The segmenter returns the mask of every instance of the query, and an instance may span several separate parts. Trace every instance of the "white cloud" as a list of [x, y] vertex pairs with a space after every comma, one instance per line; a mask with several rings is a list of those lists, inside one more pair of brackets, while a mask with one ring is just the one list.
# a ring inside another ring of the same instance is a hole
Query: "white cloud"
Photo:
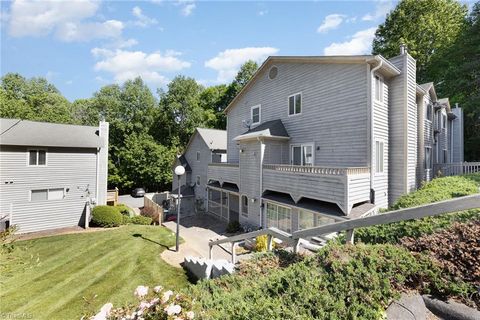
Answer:
[[132, 14], [138, 19], [133, 23], [137, 26], [142, 27], [146, 27], [150, 25], [154, 25], [158, 23], [156, 19], [148, 17], [143, 13], [141, 8], [137, 6], [135, 6], [132, 10]]
[[374, 35], [376, 30], [376, 26], [371, 28], [367, 29], [356, 32], [348, 41], [337, 43], [333, 43], [324, 49], [324, 55], [348, 55], [369, 54], [371, 50], [371, 46]]
[[393, 7], [393, 3], [391, 1], [387, 0], [379, 0], [376, 5], [375, 12], [364, 15], [362, 18], [363, 21], [372, 21], [380, 19], [384, 19], [385, 17], [390, 11]]
[[191, 64], [178, 58], [181, 53], [174, 51], [167, 51], [166, 53], [156, 52], [148, 54], [141, 51], [110, 50], [99, 48], [95, 48], [90, 52], [97, 58], [102, 59], [96, 63], [94, 67], [95, 71], [103, 71], [112, 74], [116, 82], [120, 83], [139, 76], [147, 82], [155, 85], [162, 86], [166, 84], [169, 80], [161, 73], [166, 72], [178, 71], [190, 67]]
[[263, 16], [267, 14], [268, 14], [268, 10], [261, 10], [256, 13], [260, 16]]
[[95, 38], [98, 39], [119, 38], [121, 36], [124, 26], [123, 22], [116, 20], [109, 20], [99, 23], [100, 22], [88, 23], [77, 23], [71, 22], [65, 23], [61, 25], [57, 28], [56, 35], [59, 39], [66, 42], [81, 41], [87, 41]]
[[346, 17], [345, 15], [339, 14], [331, 14], [327, 16], [326, 16], [324, 20], [321, 25], [317, 28], [317, 32], [320, 33], [325, 33], [331, 30], [338, 28], [339, 25], [343, 22]]
[[99, 22], [84, 22], [83, 20], [94, 17], [98, 10], [100, 2], [96, 0], [79, 0], [61, 1], [47, 0], [43, 1], [27, 0], [16, 0], [11, 4], [8, 16], [8, 24], [9, 34], [14, 37], [35, 36], [45, 36], [53, 33], [60, 40], [69, 42], [74, 41], [87, 41], [93, 39], [120, 38], [124, 25], [121, 21], [115, 20], [110, 20]]
[[246, 47], [248, 48], [232, 49], [228, 49], [217, 54], [217, 56], [205, 62], [205, 66], [215, 70], [218, 72], [217, 77], [217, 82], [227, 82], [234, 78], [242, 64], [249, 60], [253, 60], [257, 62], [261, 62], [266, 59], [269, 55], [273, 55], [278, 52], [278, 48], [268, 47]]
[[195, 1], [193, 0], [177, 0], [177, 6], [178, 4], [181, 8], [181, 14], [184, 16], [190, 16], [193, 12], [193, 11], [196, 7]]

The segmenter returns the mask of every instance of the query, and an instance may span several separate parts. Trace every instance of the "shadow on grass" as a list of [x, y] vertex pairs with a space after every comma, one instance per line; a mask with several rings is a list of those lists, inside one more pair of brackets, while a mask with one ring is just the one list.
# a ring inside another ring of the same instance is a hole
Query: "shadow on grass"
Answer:
[[170, 251], [174, 251], [164, 244], [163, 244], [159, 242], [145, 237], [142, 234], [136, 233], [131, 236], [138, 238], [142, 238], [142, 239], [158, 245], [164, 248], [165, 249]]

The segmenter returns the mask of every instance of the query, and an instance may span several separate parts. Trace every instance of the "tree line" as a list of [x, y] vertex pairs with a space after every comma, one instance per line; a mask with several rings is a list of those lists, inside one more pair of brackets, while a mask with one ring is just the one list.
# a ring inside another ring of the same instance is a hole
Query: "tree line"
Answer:
[[141, 78], [127, 81], [121, 85], [115, 84], [104, 86], [90, 98], [69, 102], [54, 85], [42, 77], [28, 79], [16, 73], [9, 73], [2, 77], [0, 91], [1, 110], [0, 117], [7, 118], [16, 118], [49, 122], [98, 126], [99, 120], [104, 119], [110, 123], [108, 178], [109, 187], [117, 187], [123, 192], [127, 192], [132, 188], [140, 186], [152, 191], [158, 191], [169, 189], [172, 178], [171, 167], [176, 156], [188, 142], [196, 127], [203, 127], [225, 129], [226, 121], [223, 111], [230, 102], [249, 80], [258, 67], [254, 61], [247, 61], [241, 68], [234, 80], [230, 84], [204, 87], [191, 78], [179, 75], [168, 84], [166, 92], [158, 88], [156, 96]]
[[[230, 84], [204, 87], [191, 78], [177, 75], [168, 85], [166, 90], [158, 89], [155, 96], [141, 78], [127, 81], [122, 85], [115, 84], [104, 86], [90, 98], [69, 102], [53, 85], [43, 78], [27, 79], [18, 74], [10, 73], [2, 77], [0, 91], [0, 117], [88, 125], [98, 125], [99, 120], [103, 118], [110, 123], [109, 174], [109, 187], [116, 186], [125, 192], [134, 187], [142, 186], [152, 191], [168, 189], [172, 180], [171, 166], [176, 156], [188, 142], [196, 127], [225, 129], [226, 121], [223, 111], [256, 71], [259, 65], [249, 60], [240, 69], [234, 80]], [[480, 160], [480, 2], [475, 3], [469, 14], [467, 6], [453, 0], [401, 0], [377, 29], [373, 43], [373, 53], [390, 58], [398, 54], [400, 44], [406, 44], [410, 53], [417, 61], [417, 83], [434, 82], [439, 97], [449, 97], [451, 102], [458, 102], [465, 112], [465, 157], [467, 161]]]

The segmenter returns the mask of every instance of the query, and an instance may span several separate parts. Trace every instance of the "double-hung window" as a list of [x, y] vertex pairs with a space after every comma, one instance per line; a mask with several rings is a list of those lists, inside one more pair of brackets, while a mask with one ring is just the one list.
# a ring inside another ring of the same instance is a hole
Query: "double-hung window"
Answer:
[[375, 75], [374, 80], [375, 98], [375, 100], [379, 102], [383, 102], [383, 80], [379, 75]]
[[375, 166], [375, 173], [383, 173], [384, 171], [384, 142], [382, 141], [376, 141], [375, 144], [375, 153], [376, 157]]
[[38, 149], [29, 149], [28, 152], [29, 152], [28, 157], [28, 162], [29, 166], [45, 166], [46, 164], [46, 150]]
[[258, 105], [251, 107], [251, 115], [252, 125], [255, 125], [260, 123], [261, 121], [261, 105]]
[[294, 115], [301, 114], [302, 110], [302, 94], [300, 93], [299, 93], [289, 96], [288, 101], [289, 109], [289, 115]]
[[430, 104], [428, 104], [424, 107], [426, 108], [425, 111], [425, 116], [427, 120], [431, 122], [432, 120], [432, 105]]

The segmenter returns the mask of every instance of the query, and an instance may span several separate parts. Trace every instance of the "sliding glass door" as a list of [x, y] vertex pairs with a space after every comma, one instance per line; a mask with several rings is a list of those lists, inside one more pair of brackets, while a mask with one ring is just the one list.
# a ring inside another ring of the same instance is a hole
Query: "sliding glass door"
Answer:
[[312, 144], [302, 144], [298, 145], [292, 145], [291, 150], [291, 157], [292, 161], [290, 162], [294, 165], [305, 166], [313, 166], [314, 164], [314, 160], [313, 155], [314, 145]]

